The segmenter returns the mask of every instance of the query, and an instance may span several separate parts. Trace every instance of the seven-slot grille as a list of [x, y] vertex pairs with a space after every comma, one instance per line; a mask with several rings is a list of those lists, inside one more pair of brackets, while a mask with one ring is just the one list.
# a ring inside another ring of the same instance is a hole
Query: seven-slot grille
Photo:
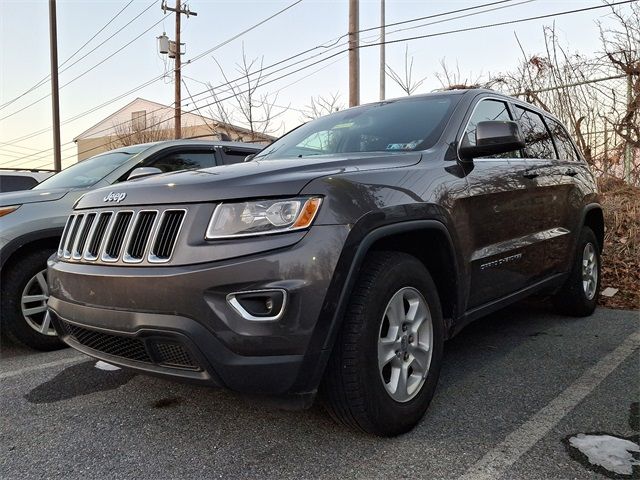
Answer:
[[71, 215], [65, 226], [58, 251], [59, 257], [81, 261], [95, 261], [110, 263], [121, 261], [125, 263], [139, 263], [146, 260], [151, 263], [164, 263], [170, 261], [186, 213], [185, 209], [175, 209], [155, 210], [143, 209], [138, 211], [129, 210], [86, 212]]

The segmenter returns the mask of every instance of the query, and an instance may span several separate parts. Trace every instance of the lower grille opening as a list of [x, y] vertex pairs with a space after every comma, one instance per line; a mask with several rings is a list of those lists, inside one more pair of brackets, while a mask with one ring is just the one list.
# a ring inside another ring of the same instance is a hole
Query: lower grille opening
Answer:
[[61, 321], [67, 333], [76, 341], [82, 345], [97, 351], [111, 355], [121, 357], [132, 360], [148, 363], [153, 363], [145, 347], [144, 342], [139, 339], [108, 334], [101, 332], [84, 328], [64, 321]]
[[161, 339], [156, 340], [150, 339], [146, 342], [139, 338], [111, 334], [82, 327], [58, 318], [64, 330], [73, 340], [82, 345], [98, 352], [130, 360], [167, 367], [198, 371], [203, 370], [189, 352], [186, 347], [177, 342]]
[[174, 343], [157, 342], [154, 346], [157, 352], [160, 363], [164, 365], [183, 368], [194, 369], [198, 369], [198, 365], [193, 360], [188, 351], [181, 345]]

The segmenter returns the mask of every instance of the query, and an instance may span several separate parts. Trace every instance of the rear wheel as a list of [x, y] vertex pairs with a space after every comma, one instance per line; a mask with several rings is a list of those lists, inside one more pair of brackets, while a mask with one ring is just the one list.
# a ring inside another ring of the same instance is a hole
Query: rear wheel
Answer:
[[596, 308], [598, 293], [600, 289], [600, 249], [595, 234], [590, 228], [585, 226], [582, 230], [577, 247], [572, 270], [569, 277], [563, 286], [555, 295], [553, 300], [557, 310], [564, 314], [578, 317], [591, 315]]
[[333, 417], [345, 424], [377, 435], [392, 436], [407, 432], [417, 424], [424, 414], [434, 394], [442, 360], [444, 328], [439, 300], [435, 286], [428, 271], [415, 257], [399, 252], [375, 252], [367, 257], [356, 285], [322, 385], [323, 393], [329, 410]]
[[2, 331], [14, 340], [36, 349], [43, 350], [52, 350], [64, 347], [64, 344], [60, 341], [48, 315], [46, 306], [49, 295], [47, 280], [46, 263], [51, 251], [35, 251], [22, 256], [19, 261], [10, 266], [3, 275], [3, 283], [1, 303], [2, 321]]

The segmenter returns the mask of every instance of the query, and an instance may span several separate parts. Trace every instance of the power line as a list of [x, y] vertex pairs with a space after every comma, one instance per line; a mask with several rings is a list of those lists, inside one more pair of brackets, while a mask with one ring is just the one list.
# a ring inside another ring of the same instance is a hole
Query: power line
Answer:
[[[69, 85], [93, 70], [129, 46], [151, 30], [165, 19], [163, 17], [144, 31], [102, 60], [59, 87], [61, 89]], [[0, 121], [5, 120], [35, 105], [51, 96], [50, 93], [41, 97], [37, 100], [5, 116], [0, 118]]]
[[[426, 38], [476, 30], [517, 23], [539, 19], [576, 13], [622, 4], [630, 3], [637, 0], [627, 0], [605, 5], [597, 6], [560, 12], [504, 22], [482, 25], [460, 29], [453, 30], [420, 36], [406, 38], [386, 41], [385, 43], [396, 43], [404, 41], [408, 41], [420, 38]], [[274, 66], [296, 57], [295, 55], [271, 65], [263, 68], [256, 72], [252, 72], [252, 74], [259, 73], [265, 69], [270, 68]], [[343, 52], [338, 53], [323, 59], [315, 64], [322, 62]], [[380, 43], [375, 44], [361, 45], [360, 48], [366, 48], [370, 46], [379, 45]], [[328, 48], [326, 45], [322, 45], [305, 51], [305, 53], [314, 49], [323, 47]], [[275, 81], [290, 75], [287, 74], [272, 80]], [[210, 91], [206, 91], [194, 95], [194, 97]], [[214, 105], [217, 102], [213, 102], [204, 106]], [[314, 65], [312, 64], [300, 69], [304, 69]], [[64, 157], [67, 159], [72, 157]], [[219, 101], [224, 101], [224, 98]], [[271, 81], [265, 83], [271, 83]], [[231, 82], [227, 82], [229, 85]]]
[[[132, 4], [134, 0], [130, 0], [125, 6], [102, 27], [96, 33], [61, 64], [60, 67], [64, 66], [70, 60], [81, 51], [93, 40], [107, 27], [114, 21], [123, 13], [126, 8]], [[0, 105], [0, 110], [3, 109], [42, 85], [50, 78], [50, 75], [47, 75], [33, 86], [26, 91], [11, 100]]]
[[[232, 41], [262, 25], [268, 21], [280, 15], [304, 0], [298, 0], [277, 12], [246, 29], [227, 40], [197, 55], [193, 58], [184, 63], [186, 65], [196, 61], [208, 54], [218, 49]], [[64, 124], [77, 119], [86, 114], [91, 113], [120, 99], [129, 94], [139, 90], [163, 78], [164, 73], [120, 95], [113, 99], [102, 104], [72, 118], [61, 122]], [[50, 130], [51, 127], [46, 128], [12, 140], [8, 143], [21, 141], [31, 137], [33, 135], [38, 135]], [[41, 101], [44, 97], [35, 102]], [[0, 120], [5, 119], [0, 117]]]
[[[404, 38], [385, 41], [384, 44], [390, 44], [410, 41], [418, 39], [429, 38], [457, 33], [473, 31], [489, 28], [514, 24], [547, 18], [560, 16], [594, 10], [602, 8], [607, 8], [619, 5], [633, 3], [639, 0], [624, 0], [617, 2], [571, 10], [513, 20], [457, 29], [453, 30]], [[362, 45], [358, 48], [366, 48], [374, 46], [380, 46], [382, 42]]]
[[[217, 45], [197, 55], [184, 63], [187, 64], [196, 61], [215, 50], [227, 44], [231, 41], [248, 32], [281, 14], [301, 2], [303, 0], [298, 0], [254, 25], [235, 35], [228, 40]], [[328, 51], [335, 49], [341, 39], [346, 37], [346, 34], [310, 48], [302, 51], [268, 66], [264, 68], [265, 70], [280, 65], [314, 50], [321, 49]], [[500, 0], [479, 5], [450, 11], [388, 24], [385, 27], [413, 22], [430, 18], [434, 18], [457, 13], [499, 4], [507, 3], [514, 0]], [[76, 120], [85, 114], [91, 113], [121, 98], [163, 78], [164, 74], [150, 80], [126, 93], [121, 95], [110, 101], [104, 103], [100, 106], [91, 109], [63, 122], [63, 124]], [[51, 129], [47, 128], [12, 140], [12, 142], [22, 141], [34, 135], [38, 135]], [[197, 97], [209, 92], [209, 90], [204, 90], [193, 95], [193, 97]], [[363, 29], [359, 32], [364, 32], [379, 28], [381, 27], [372, 27], [374, 28]], [[445, 19], [435, 23], [450, 21], [454, 19]], [[263, 69], [260, 70], [253, 73], [262, 73]]]

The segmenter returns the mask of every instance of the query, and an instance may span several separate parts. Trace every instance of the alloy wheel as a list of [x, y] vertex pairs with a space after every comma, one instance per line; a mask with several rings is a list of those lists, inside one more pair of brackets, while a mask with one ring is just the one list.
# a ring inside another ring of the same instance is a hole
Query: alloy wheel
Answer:
[[379, 372], [386, 391], [397, 402], [408, 402], [418, 394], [424, 384], [429, 371], [433, 347], [433, 324], [429, 308], [422, 294], [413, 287], [404, 287], [395, 293], [387, 305], [380, 326], [378, 342], [378, 362]]
[[598, 278], [598, 261], [595, 248], [592, 243], [587, 243], [584, 248], [582, 259], [582, 283], [584, 292], [588, 300], [592, 300], [596, 293]]
[[49, 297], [49, 293], [46, 276], [48, 271], [44, 269], [32, 277], [27, 283], [21, 295], [21, 309], [24, 319], [29, 326], [36, 331], [41, 334], [49, 336], [56, 336], [57, 334], [51, 322], [50, 316], [47, 310], [47, 301]]

